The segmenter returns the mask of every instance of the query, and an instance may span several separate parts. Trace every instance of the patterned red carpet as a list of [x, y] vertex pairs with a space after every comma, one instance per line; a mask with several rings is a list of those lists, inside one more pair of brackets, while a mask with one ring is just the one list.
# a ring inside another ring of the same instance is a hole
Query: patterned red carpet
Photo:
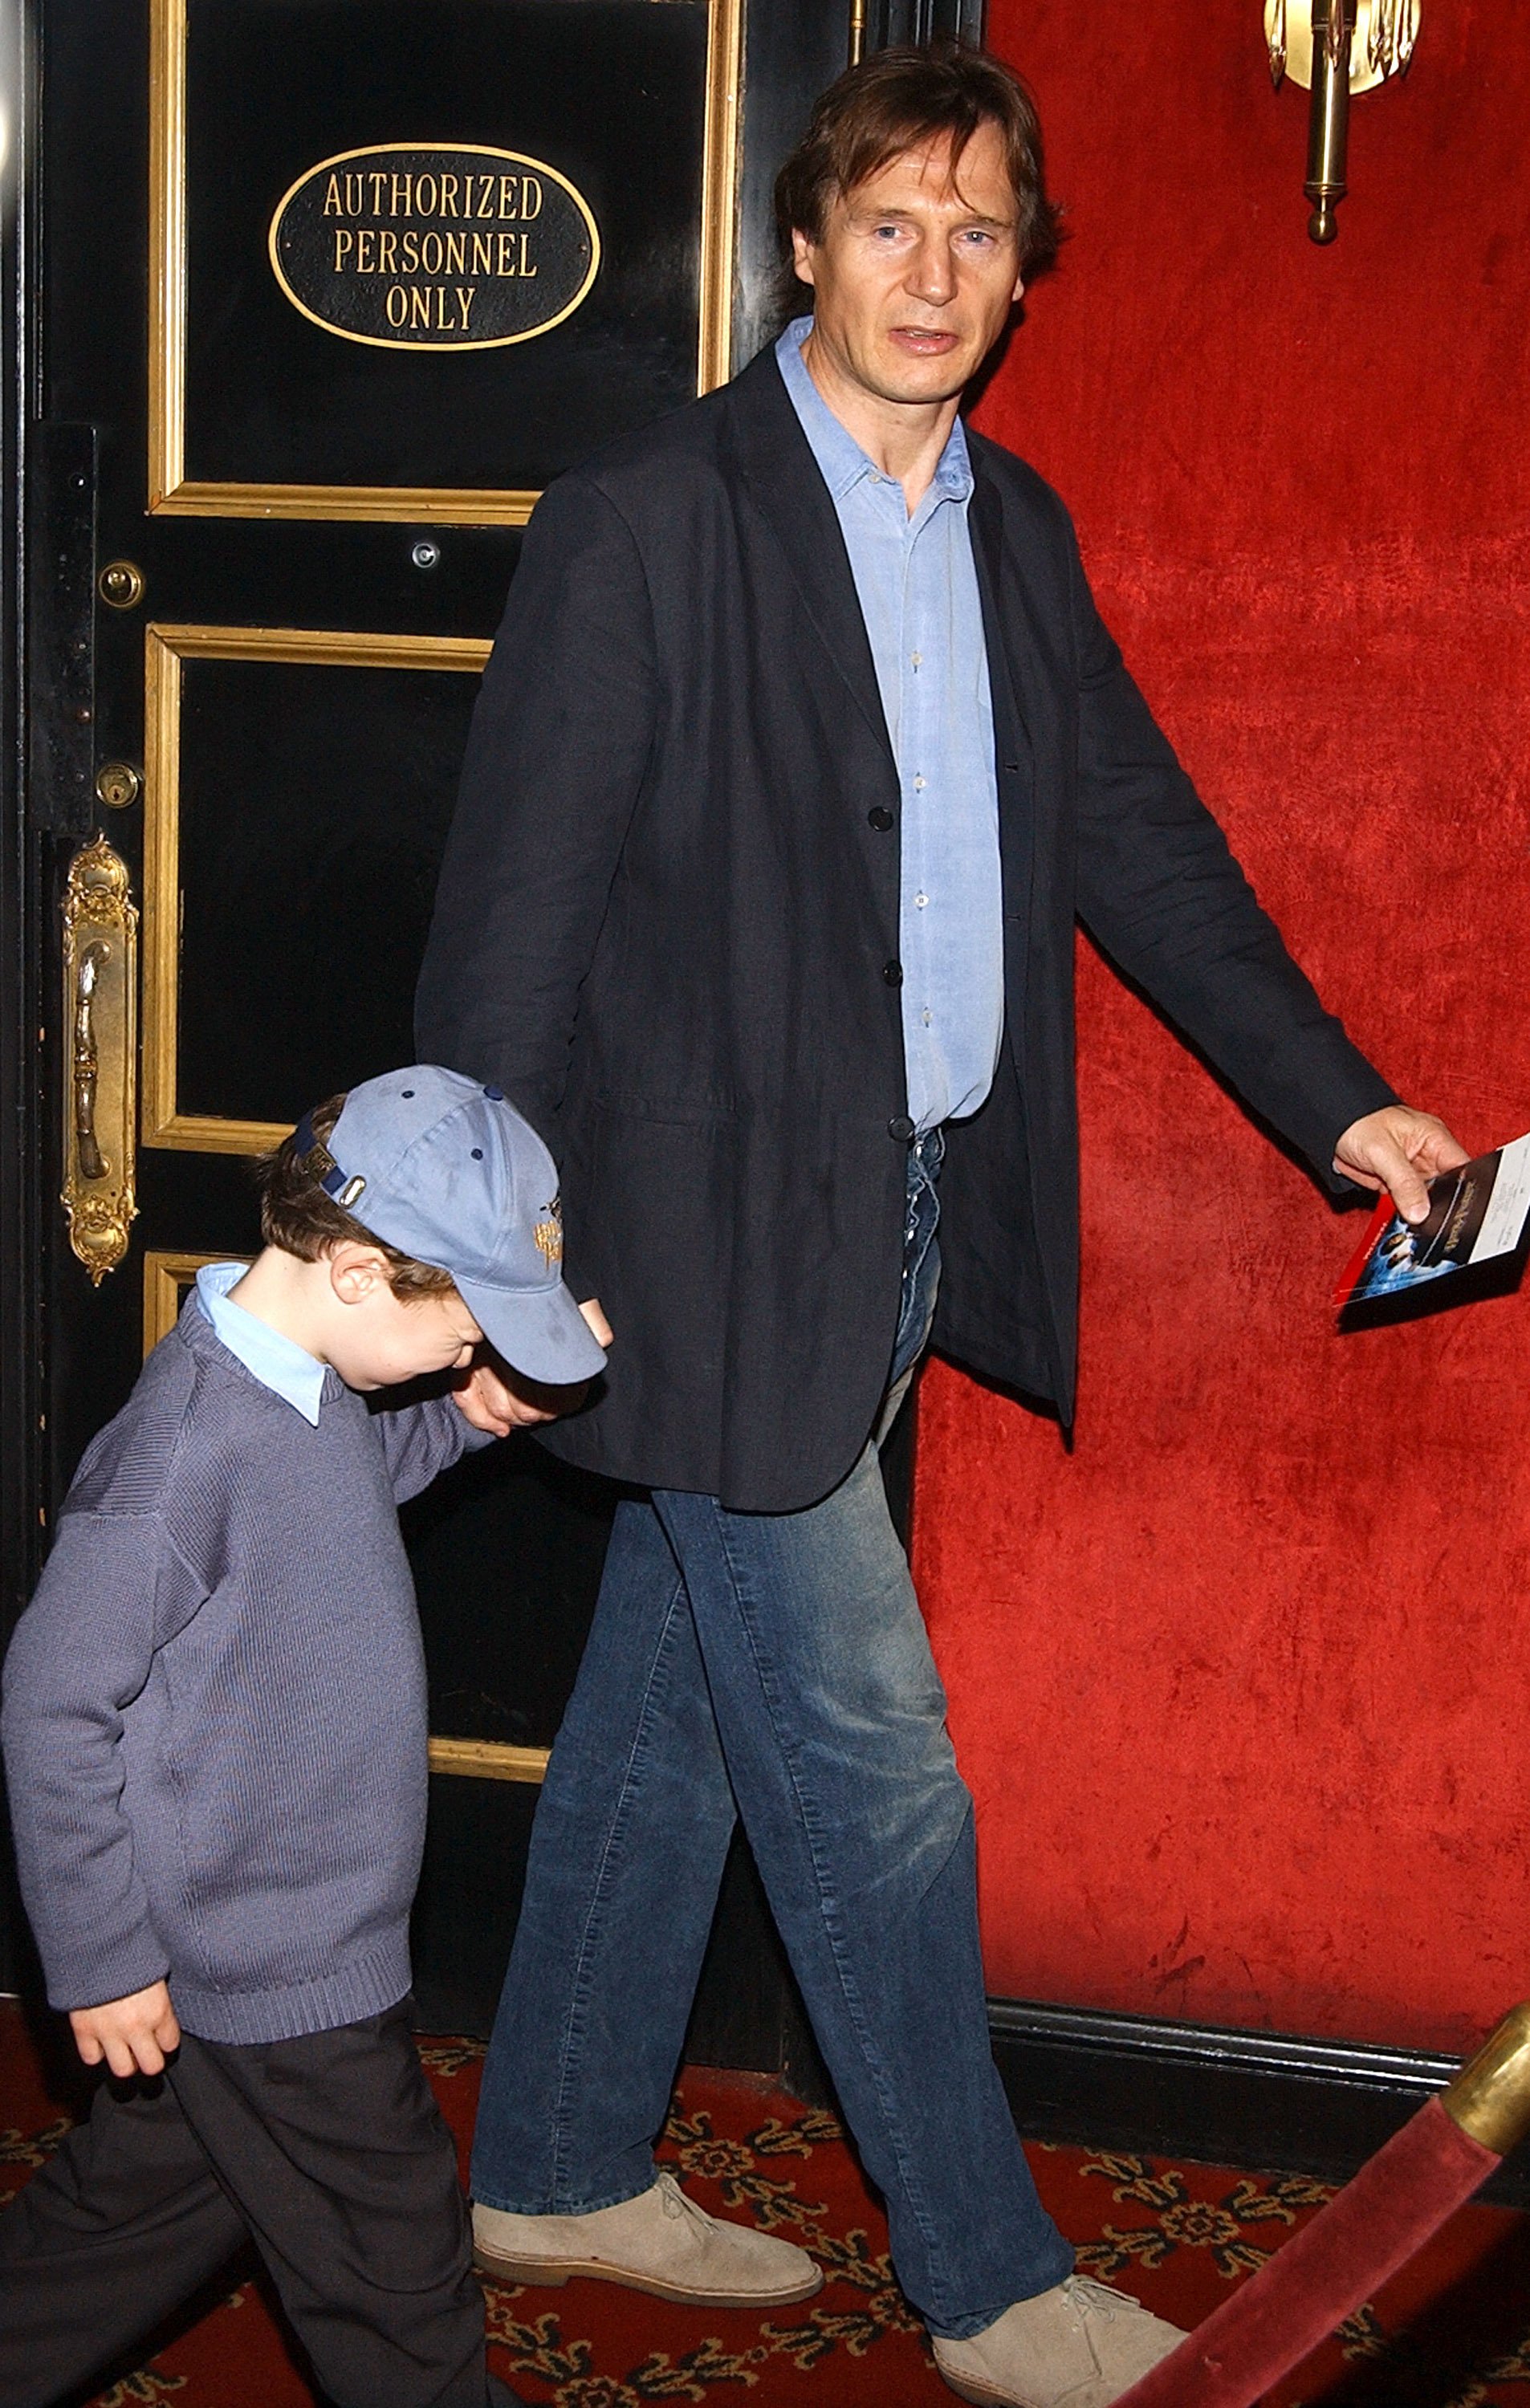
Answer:
[[[537, 2408], [647, 2408], [653, 2402], [736, 2402], [746, 2408], [940, 2408], [951, 2400], [890, 2275], [882, 2220], [834, 2122], [749, 2077], [693, 2070], [683, 2083], [663, 2149], [703, 2205], [796, 2239], [822, 2261], [828, 2279], [816, 2300], [769, 2316], [683, 2311], [603, 2284], [574, 2281], [562, 2289], [487, 2288], [493, 2366]], [[1530, 2217], [1473, 2206], [1267, 2402], [1276, 2408], [1530, 2408]], [[1305, 2177], [1239, 2172], [1069, 2148], [1035, 2147], [1031, 2156], [1046, 2202], [1080, 2248], [1081, 2271], [1119, 2282], [1165, 2315], [1193, 2325], [1317, 2210], [1329, 2189]], [[236, 2266], [230, 2286], [96, 2396], [96, 2408], [307, 2408], [313, 2397], [289, 2353], [261, 2282]], [[0, 2194], [11, 2195], [57, 2143], [81, 2092], [50, 2060], [47, 2072], [14, 2008], [0, 2009]], [[474, 2043], [430, 2040], [422, 2050], [446, 2114], [464, 2143], [471, 2128], [481, 2050]]]

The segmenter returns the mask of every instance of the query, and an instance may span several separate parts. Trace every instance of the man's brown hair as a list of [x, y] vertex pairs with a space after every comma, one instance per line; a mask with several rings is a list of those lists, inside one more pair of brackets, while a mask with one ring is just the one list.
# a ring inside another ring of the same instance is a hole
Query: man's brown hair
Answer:
[[1014, 71], [989, 54], [946, 36], [922, 47], [896, 47], [879, 51], [841, 76], [817, 101], [807, 132], [778, 175], [774, 194], [778, 225], [788, 264], [794, 231], [802, 231], [816, 246], [823, 241], [831, 208], [900, 154], [943, 136], [950, 138], [953, 174], [969, 141], [984, 122], [998, 126], [1018, 208], [1021, 273], [1031, 277], [1053, 262], [1058, 247], [1060, 212], [1046, 193], [1039, 119], [1030, 94]]
[[405, 1303], [452, 1293], [456, 1283], [448, 1271], [417, 1261], [373, 1233], [325, 1192], [322, 1180], [333, 1164], [326, 1146], [347, 1097], [342, 1092], [316, 1107], [307, 1117], [317, 1143], [312, 1151], [299, 1154], [296, 1134], [259, 1159], [255, 1170], [261, 1192], [261, 1226], [264, 1242], [305, 1261], [317, 1261], [335, 1245], [349, 1240], [376, 1248], [386, 1259], [394, 1294]]

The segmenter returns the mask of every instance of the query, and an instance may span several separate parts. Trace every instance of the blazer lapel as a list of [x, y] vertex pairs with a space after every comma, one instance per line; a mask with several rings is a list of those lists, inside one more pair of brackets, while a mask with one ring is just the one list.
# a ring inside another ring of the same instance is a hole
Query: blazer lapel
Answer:
[[892, 749], [866, 631], [836, 511], [783, 383], [770, 349], [758, 355], [731, 386], [739, 463], [750, 496], [774, 534], [822, 644], [892, 764]]

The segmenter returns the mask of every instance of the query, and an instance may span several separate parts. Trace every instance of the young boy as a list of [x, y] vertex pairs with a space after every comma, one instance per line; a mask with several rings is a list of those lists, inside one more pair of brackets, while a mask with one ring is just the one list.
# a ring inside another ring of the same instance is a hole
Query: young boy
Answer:
[[[453, 2151], [409, 2035], [408, 1919], [422, 1846], [426, 1786], [425, 1689], [420, 1631], [394, 1509], [472, 1445], [573, 1402], [605, 1355], [563, 1283], [556, 1180], [550, 1155], [496, 1088], [423, 1066], [372, 1081], [310, 1114], [264, 1168], [263, 1251], [251, 1268], [211, 1267], [117, 1417], [88, 1449], [63, 1511], [55, 1548], [7, 1660], [3, 1737], [22, 1885], [56, 2007], [68, 2011], [81, 2057], [145, 2086], [99, 2087], [91, 2114], [0, 2219], [0, 2397], [12, 2408], [44, 2408], [149, 2331], [251, 2237], [336, 2408], [480, 2408], [512, 2397], [490, 2377]], [[426, 1401], [368, 1410], [369, 1392], [442, 1372], [457, 1384]], [[510, 1389], [474, 1354], [482, 1337], [537, 1388]]]

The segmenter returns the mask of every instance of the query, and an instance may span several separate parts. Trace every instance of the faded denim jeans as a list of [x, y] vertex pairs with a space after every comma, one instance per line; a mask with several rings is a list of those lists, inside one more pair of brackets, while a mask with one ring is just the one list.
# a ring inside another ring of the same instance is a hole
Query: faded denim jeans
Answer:
[[[887, 2202], [894, 2262], [906, 2294], [937, 2334], [966, 2338], [1072, 2271], [1073, 2254], [1039, 2203], [991, 2056], [977, 1928], [973, 1813], [945, 1728], [945, 1702], [903, 1553], [889, 1519], [874, 1443], [848, 1477], [817, 1506], [786, 1515], [735, 1513], [708, 1496], [665, 1491], [619, 1506], [593, 1630], [536, 1812], [524, 1900], [483, 2082], [472, 2169], [473, 2196], [485, 2204], [525, 2214], [581, 2214], [647, 2189], [736, 1814], [740, 1816], [862, 2160]], [[928, 1334], [937, 1273], [939, 1132], [911, 1147], [903, 1299], [888, 1388], [909, 1370]]]

